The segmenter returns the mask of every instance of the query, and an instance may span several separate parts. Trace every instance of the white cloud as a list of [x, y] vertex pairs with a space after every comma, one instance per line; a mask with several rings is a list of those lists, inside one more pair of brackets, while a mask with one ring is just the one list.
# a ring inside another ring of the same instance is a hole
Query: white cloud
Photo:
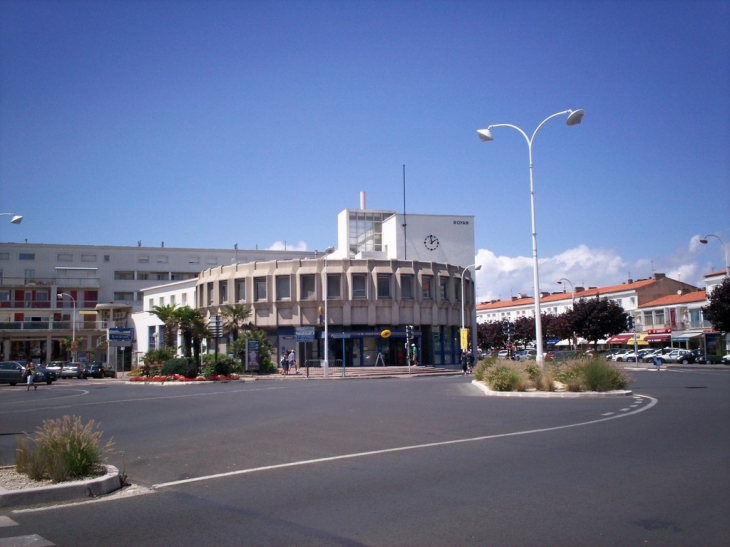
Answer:
[[[592, 249], [585, 245], [580, 245], [552, 257], [539, 257], [539, 282], [541, 291], [546, 292], [562, 291], [564, 287], [556, 282], [562, 278], [568, 279], [574, 286], [593, 287], [609, 286], [622, 283], [631, 278], [635, 280], [649, 278], [656, 272], [664, 273], [669, 277], [700, 287], [704, 286], [703, 275], [712, 270], [709, 264], [699, 264], [700, 255], [704, 250], [698, 236], [693, 236], [686, 247], [681, 247], [670, 257], [654, 260], [645, 257], [632, 262], [625, 261], [614, 249]], [[483, 267], [477, 272], [477, 297], [480, 302], [498, 299], [508, 299], [521, 293], [533, 296], [533, 257], [517, 257], [497, 256], [489, 249], [479, 249], [475, 261]], [[565, 290], [570, 291], [570, 285], [565, 283]]]
[[306, 242], [302, 241], [295, 244], [289, 242], [281, 241], [275, 241], [272, 245], [267, 248], [267, 250], [275, 250], [279, 251], [283, 250], [292, 251], [306, 251], [308, 250]]

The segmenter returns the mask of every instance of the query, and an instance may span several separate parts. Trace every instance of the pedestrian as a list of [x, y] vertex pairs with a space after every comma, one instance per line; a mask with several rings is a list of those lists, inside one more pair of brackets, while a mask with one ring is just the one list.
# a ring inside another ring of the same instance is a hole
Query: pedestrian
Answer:
[[469, 373], [473, 372], [473, 367], [475, 359], [473, 354], [470, 350], [467, 354], [468, 367]]
[[290, 352], [288, 356], [288, 362], [289, 370], [294, 370], [294, 374], [298, 374], [298, 368], [297, 363], [295, 358], [295, 354], [294, 350], [290, 350]]
[[32, 385], [36, 391], [38, 386], [34, 384], [35, 372], [35, 368], [32, 361], [28, 361], [24, 373], [25, 378], [26, 376], [27, 386], [27, 391], [29, 391]]
[[418, 353], [417, 348], [415, 344], [411, 344], [412, 353], [413, 366], [418, 366]]
[[281, 374], [284, 375], [288, 375], [289, 365], [288, 357], [286, 351], [284, 351], [280, 362], [281, 366]]
[[461, 362], [462, 367], [463, 375], [467, 375], [468, 361], [468, 356], [466, 351], [465, 349], [462, 353]]

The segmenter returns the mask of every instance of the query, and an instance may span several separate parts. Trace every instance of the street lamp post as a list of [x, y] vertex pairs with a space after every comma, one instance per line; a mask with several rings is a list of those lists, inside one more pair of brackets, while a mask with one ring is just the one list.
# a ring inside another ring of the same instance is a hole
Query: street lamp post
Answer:
[[[478, 265], [475, 263], [464, 268], [462, 273], [461, 286], [461, 326], [462, 332], [465, 328], [465, 294], [464, 289], [465, 285], [465, 281], [463, 273], [473, 267], [475, 268], [475, 272], [481, 269], [481, 265]], [[472, 324], [472, 330], [474, 330], [474, 326]], [[474, 352], [477, 349], [473, 347]]]
[[323, 372], [324, 379], [329, 377], [328, 365], [329, 347], [328, 324], [328, 281], [327, 272], [328, 256], [334, 251], [334, 247], [328, 247], [324, 252], [324, 285], [323, 289], [324, 295], [324, 349]]
[[17, 224], [18, 225], [22, 223], [23, 217], [22, 215], [17, 215], [13, 213], [0, 213], [0, 216], [10, 216], [12, 217], [10, 222], [13, 224]]
[[730, 277], [730, 260], [728, 256], [727, 246], [721, 237], [715, 234], [709, 234], [698, 240], [703, 244], [707, 244], [708, 242], [707, 238], [713, 237], [719, 240], [723, 248], [725, 261], [726, 273], [726, 277]]
[[537, 133], [544, 124], [551, 119], [562, 115], [567, 114], [566, 124], [570, 126], [580, 124], [584, 115], [584, 110], [566, 110], [553, 114], [541, 122], [530, 137], [520, 128], [511, 124], [495, 124], [477, 131], [480, 141], [489, 141], [493, 140], [491, 129], [498, 127], [508, 127], [516, 130], [521, 133], [526, 140], [528, 145], [530, 184], [532, 228], [533, 259], [535, 302], [535, 322], [537, 354], [536, 359], [542, 370], [544, 364], [542, 331], [540, 307], [540, 298], [538, 264], [534, 194], [534, 187], [532, 153], [532, 144]]
[[75, 298], [71, 295], [67, 293], [58, 293], [57, 298], [62, 300], [64, 296], [68, 296], [72, 301], [73, 308], [72, 323], [72, 358], [75, 363], [77, 360], [75, 355], [76, 351], [76, 342], [75, 338], [76, 330], [76, 302]]
[[[562, 278], [556, 282], [558, 283], [556, 284], [562, 284], [562, 282], [565, 282], [571, 285], [571, 309], [574, 309], [574, 305], [575, 291], [574, 286], [572, 282], [566, 278]], [[573, 340], [571, 340], [571, 349], [573, 349]], [[575, 332], [573, 332], [573, 337], [575, 340]], [[576, 350], [577, 348], [577, 341], [576, 343]]]

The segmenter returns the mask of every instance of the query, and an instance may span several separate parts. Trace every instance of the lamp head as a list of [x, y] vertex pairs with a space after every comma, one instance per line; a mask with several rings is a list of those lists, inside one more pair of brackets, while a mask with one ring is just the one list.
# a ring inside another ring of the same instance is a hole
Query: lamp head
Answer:
[[482, 142], [490, 141], [494, 140], [493, 139], [490, 128], [486, 128], [488, 129], [482, 129], [477, 131], [479, 137]]
[[559, 280], [558, 279], [557, 284], [562, 284], [562, 282], [563, 281]]
[[475, 267], [475, 271], [480, 270], [481, 268], [481, 264], [480, 264]]
[[705, 238], [703, 238], [698, 241], [703, 244], [707, 244], [708, 242], [709, 241]]
[[334, 252], [335, 250], [335, 248], [333, 247], [328, 247], [324, 252], [325, 255], [328, 255]]
[[21, 215], [14, 215], [11, 220], [11, 223], [20, 225], [24, 217]]
[[571, 111], [565, 123], [569, 126], [580, 124], [583, 118], [585, 113], [583, 109], [578, 109], [580, 110]]

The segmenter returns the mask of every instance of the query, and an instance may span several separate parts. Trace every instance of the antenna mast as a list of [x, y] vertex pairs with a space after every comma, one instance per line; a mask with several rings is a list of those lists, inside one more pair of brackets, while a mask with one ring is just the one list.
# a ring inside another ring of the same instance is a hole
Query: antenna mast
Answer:
[[404, 229], [404, 260], [407, 260], [407, 233], [406, 210], [406, 167], [403, 163], [403, 223], [402, 225]]

